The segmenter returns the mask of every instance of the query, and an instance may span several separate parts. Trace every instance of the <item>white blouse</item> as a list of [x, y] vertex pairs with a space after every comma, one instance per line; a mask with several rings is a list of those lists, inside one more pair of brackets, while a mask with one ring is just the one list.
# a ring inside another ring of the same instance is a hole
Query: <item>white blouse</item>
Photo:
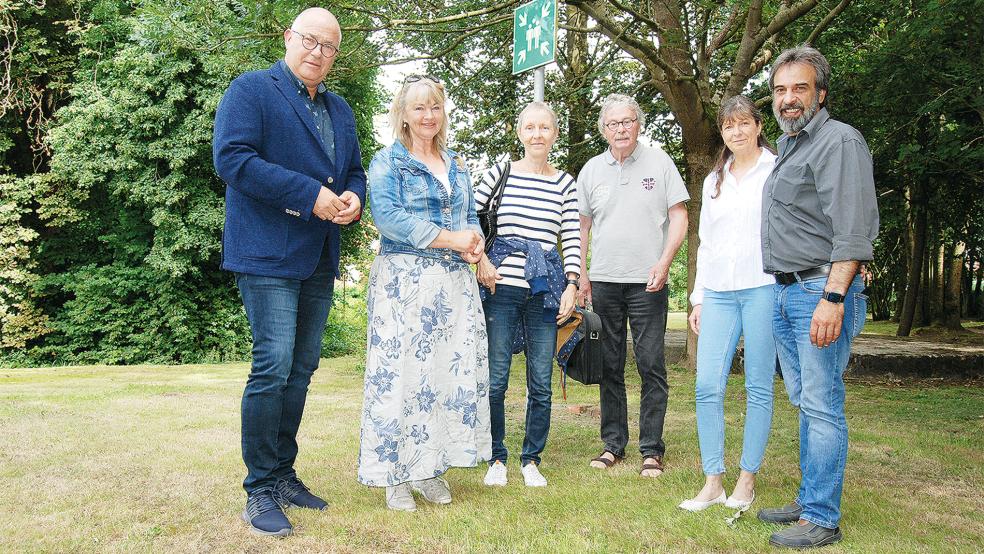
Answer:
[[733, 158], [726, 163], [724, 170], [724, 180], [718, 198], [711, 198], [715, 191], [716, 173], [712, 172], [704, 180], [698, 233], [700, 240], [697, 256], [697, 273], [690, 301], [693, 307], [702, 303], [705, 290], [724, 292], [752, 288], [775, 283], [774, 276], [764, 272], [761, 245], [761, 216], [763, 187], [774, 166], [776, 156], [764, 148], [756, 164], [738, 183], [730, 171]]

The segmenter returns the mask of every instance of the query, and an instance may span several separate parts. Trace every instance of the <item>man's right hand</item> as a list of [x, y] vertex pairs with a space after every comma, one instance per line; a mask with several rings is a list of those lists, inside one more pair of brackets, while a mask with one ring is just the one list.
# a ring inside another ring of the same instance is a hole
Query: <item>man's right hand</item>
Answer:
[[319, 218], [323, 220], [332, 220], [343, 210], [347, 207], [346, 203], [342, 200], [334, 193], [326, 187], [322, 186], [313, 209], [312, 213]]
[[592, 288], [591, 283], [587, 276], [587, 272], [582, 269], [577, 297], [578, 305], [583, 308], [588, 304], [592, 304]]

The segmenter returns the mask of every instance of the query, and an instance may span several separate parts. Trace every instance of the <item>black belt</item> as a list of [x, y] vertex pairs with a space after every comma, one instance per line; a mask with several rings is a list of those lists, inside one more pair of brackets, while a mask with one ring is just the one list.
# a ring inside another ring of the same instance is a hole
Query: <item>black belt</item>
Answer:
[[781, 272], [777, 272], [773, 274], [775, 279], [778, 284], [786, 285], [790, 285], [800, 281], [812, 279], [829, 275], [831, 267], [830, 263], [825, 265], [805, 270], [785, 273]]

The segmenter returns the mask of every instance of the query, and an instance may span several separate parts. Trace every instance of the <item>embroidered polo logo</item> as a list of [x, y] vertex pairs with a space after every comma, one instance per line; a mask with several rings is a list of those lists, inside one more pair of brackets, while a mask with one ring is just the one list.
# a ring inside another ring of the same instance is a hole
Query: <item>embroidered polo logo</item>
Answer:
[[655, 187], [656, 183], [656, 179], [653, 177], [647, 177], [642, 180], [642, 186], [647, 190], [651, 190]]

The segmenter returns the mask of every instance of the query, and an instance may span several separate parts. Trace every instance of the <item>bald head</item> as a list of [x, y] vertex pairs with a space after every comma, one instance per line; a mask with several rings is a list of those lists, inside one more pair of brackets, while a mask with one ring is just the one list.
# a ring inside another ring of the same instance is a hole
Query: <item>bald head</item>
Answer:
[[339, 39], [335, 42], [336, 47], [341, 40], [341, 32], [340, 25], [336, 18], [331, 12], [326, 9], [318, 7], [314, 7], [303, 10], [294, 20], [291, 27], [297, 29], [299, 25], [312, 24], [333, 29]]
[[341, 31], [338, 21], [332, 13], [325, 9], [316, 7], [304, 10], [295, 19], [290, 28], [284, 31], [284, 36], [286, 51], [284, 60], [293, 74], [303, 82], [313, 98], [316, 90], [332, 67], [341, 39]]

